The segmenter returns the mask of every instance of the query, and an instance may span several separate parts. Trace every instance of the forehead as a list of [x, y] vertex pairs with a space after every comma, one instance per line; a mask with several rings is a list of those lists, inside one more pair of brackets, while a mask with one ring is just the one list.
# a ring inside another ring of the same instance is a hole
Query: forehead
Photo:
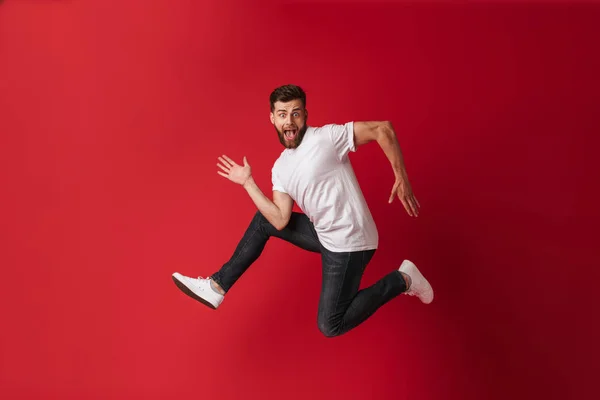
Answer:
[[275, 112], [284, 111], [290, 112], [291, 111], [295, 109], [302, 109], [303, 107], [302, 102], [300, 99], [296, 99], [288, 102], [283, 102], [279, 101], [275, 102], [274, 105]]

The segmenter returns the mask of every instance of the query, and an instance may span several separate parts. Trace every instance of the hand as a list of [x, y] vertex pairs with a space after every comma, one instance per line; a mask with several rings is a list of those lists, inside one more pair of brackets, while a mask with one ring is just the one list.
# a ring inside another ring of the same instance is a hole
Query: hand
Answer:
[[251, 168], [247, 161], [245, 155], [243, 159], [244, 166], [241, 166], [235, 163], [235, 162], [225, 155], [221, 156], [223, 157], [218, 157], [219, 163], [216, 165], [225, 172], [217, 171], [218, 174], [230, 180], [235, 183], [239, 184], [243, 186], [247, 182], [251, 176]]
[[420, 204], [414, 195], [410, 184], [407, 178], [397, 178], [394, 185], [389, 199], [389, 203], [392, 203], [393, 199], [397, 195], [399, 199], [402, 203], [406, 210], [410, 217], [411, 216], [418, 217], [418, 209], [420, 208]]

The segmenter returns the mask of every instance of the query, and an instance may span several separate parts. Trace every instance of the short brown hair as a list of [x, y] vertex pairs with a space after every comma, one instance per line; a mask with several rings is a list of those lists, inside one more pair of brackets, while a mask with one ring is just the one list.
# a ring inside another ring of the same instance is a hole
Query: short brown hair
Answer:
[[302, 102], [304, 109], [306, 106], [306, 95], [302, 88], [296, 85], [288, 84], [290, 85], [284, 85], [277, 88], [271, 93], [270, 98], [270, 102], [271, 112], [275, 111], [274, 110], [274, 104], [279, 101], [284, 102], [288, 102], [293, 100], [300, 99]]

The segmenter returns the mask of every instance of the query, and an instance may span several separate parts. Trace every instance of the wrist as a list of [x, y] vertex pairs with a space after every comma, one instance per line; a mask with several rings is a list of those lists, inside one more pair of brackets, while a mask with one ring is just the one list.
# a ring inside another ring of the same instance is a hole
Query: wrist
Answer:
[[255, 183], [252, 176], [249, 176], [246, 180], [243, 185], [244, 189], [248, 190], [251, 186]]
[[396, 180], [402, 180], [406, 179], [407, 175], [405, 169], [401, 167], [393, 167], [393, 169]]

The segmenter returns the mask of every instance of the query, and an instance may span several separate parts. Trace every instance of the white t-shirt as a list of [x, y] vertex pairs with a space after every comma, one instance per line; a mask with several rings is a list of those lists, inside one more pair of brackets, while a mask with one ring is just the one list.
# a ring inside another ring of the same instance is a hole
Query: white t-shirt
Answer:
[[355, 175], [348, 156], [349, 151], [356, 151], [354, 140], [353, 121], [342, 125], [331, 124], [320, 127], [308, 127], [301, 144], [295, 149], [285, 149], [274, 163], [272, 170], [272, 180], [273, 190], [286, 193], [293, 199], [312, 222], [322, 245], [327, 249], [334, 252], [345, 252], [375, 249], [378, 245], [378, 231]]

